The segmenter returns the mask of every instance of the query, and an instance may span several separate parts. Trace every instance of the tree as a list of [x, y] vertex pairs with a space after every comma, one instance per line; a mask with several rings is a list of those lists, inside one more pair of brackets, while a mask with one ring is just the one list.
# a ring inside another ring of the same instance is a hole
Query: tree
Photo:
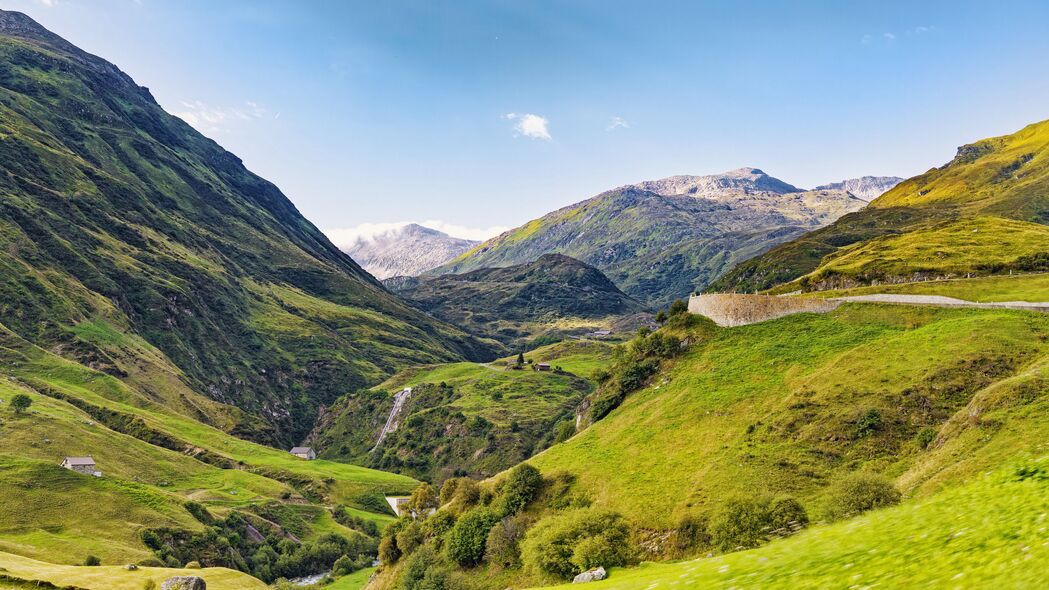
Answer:
[[16, 394], [12, 399], [10, 403], [16, 414], [21, 414], [32, 405], [32, 400], [28, 395], [22, 394]]
[[870, 510], [894, 505], [900, 502], [901, 494], [890, 480], [881, 475], [870, 473], [855, 473], [846, 477], [832, 487], [827, 508], [827, 515], [832, 519], [842, 519], [851, 517]]
[[655, 321], [660, 324], [666, 323], [667, 318], [667, 314], [664, 310], [660, 310], [655, 317]]
[[668, 316], [674, 316], [688, 311], [688, 305], [686, 301], [678, 299], [671, 303], [668, 309]]
[[517, 357], [516, 363], [519, 367], [525, 363], [525, 359], [523, 353], [519, 353]]
[[101, 560], [96, 556], [92, 555], [88, 555], [85, 560], [84, 563], [85, 566], [98, 566], [101, 564]]
[[629, 526], [619, 514], [599, 509], [584, 509], [564, 513], [541, 520], [526, 533], [525, 539], [521, 544], [521, 558], [526, 567], [534, 573], [550, 575], [567, 579], [595, 565], [606, 567], [625, 565], [631, 551]]
[[470, 567], [477, 565], [482, 559], [484, 555], [488, 536], [491, 529], [499, 520], [493, 512], [485, 508], [477, 508], [463, 515], [456, 523], [449, 533], [447, 543], [449, 557], [461, 566]]
[[507, 478], [502, 491], [502, 516], [509, 516], [518, 513], [530, 502], [534, 499], [538, 492], [542, 483], [542, 476], [538, 469], [528, 463], [523, 463], [512, 469]]
[[423, 483], [414, 490], [409, 500], [408, 507], [414, 514], [416, 518], [424, 518], [429, 515], [430, 511], [438, 507], [438, 497], [433, 487], [426, 483]]

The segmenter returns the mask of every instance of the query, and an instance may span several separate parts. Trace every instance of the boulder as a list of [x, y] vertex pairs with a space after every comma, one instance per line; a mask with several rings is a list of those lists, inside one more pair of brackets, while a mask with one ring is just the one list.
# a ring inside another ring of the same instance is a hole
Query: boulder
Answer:
[[204, 579], [194, 576], [179, 576], [166, 579], [161, 586], [161, 590], [206, 590], [206, 583]]
[[606, 570], [602, 567], [601, 567], [591, 569], [579, 574], [573, 579], [573, 583], [584, 583], [603, 580], [607, 577]]

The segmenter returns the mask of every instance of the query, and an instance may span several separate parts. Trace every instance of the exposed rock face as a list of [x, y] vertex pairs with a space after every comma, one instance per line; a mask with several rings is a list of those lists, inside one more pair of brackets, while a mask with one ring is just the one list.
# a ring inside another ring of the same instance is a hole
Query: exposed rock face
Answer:
[[206, 583], [204, 579], [194, 576], [179, 576], [166, 579], [161, 586], [161, 590], [206, 590]]
[[605, 579], [607, 576], [606, 570], [602, 567], [591, 569], [579, 574], [573, 579], [573, 583], [586, 583]]
[[771, 176], [756, 168], [745, 167], [719, 174], [698, 176], [680, 175], [657, 180], [645, 181], [628, 186], [666, 196], [671, 195], [688, 195], [697, 197], [714, 198], [737, 192], [748, 193], [763, 192], [781, 194], [802, 192], [803, 190]]
[[849, 179], [819, 186], [814, 190], [845, 190], [860, 199], [869, 202], [880, 196], [904, 180], [903, 178], [892, 176], [864, 176], [859, 178]]
[[342, 249], [366, 270], [380, 280], [396, 276], [415, 276], [440, 265], [460, 255], [480, 242], [452, 237], [440, 231], [414, 224], [409, 224], [403, 227], [365, 238], [361, 238]]

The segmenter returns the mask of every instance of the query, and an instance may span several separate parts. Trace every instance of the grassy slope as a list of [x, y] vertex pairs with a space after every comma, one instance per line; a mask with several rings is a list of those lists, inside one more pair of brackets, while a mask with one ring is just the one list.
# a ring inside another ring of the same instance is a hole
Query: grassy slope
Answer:
[[236, 157], [160, 108], [150, 95], [112, 65], [84, 53], [15, 13], [3, 15], [23, 25], [0, 31], [0, 235], [0, 314], [7, 329], [65, 357], [117, 375], [129, 365], [147, 365], [137, 372], [172, 373], [197, 393], [186, 400], [168, 388], [157, 388], [155, 399], [187, 415], [259, 441], [295, 443], [310, 429], [317, 408], [349, 390], [374, 384], [409, 364], [486, 357], [487, 347], [456, 329], [436, 321], [390, 295], [310, 224], [275, 186], [249, 172]]
[[[818, 280], [823, 262], [836, 260], [832, 255], [844, 248], [863, 252], [863, 244], [875, 240], [872, 246], [883, 251], [865, 250], [867, 264], [851, 268], [851, 276], [862, 278], [867, 269], [875, 271], [876, 278], [895, 273], [904, 276], [929, 259], [913, 260], [906, 257], [923, 239], [916, 235], [910, 240], [884, 237], [920, 231], [932, 239], [951, 238], [930, 228], [956, 219], [1003, 218], [989, 234], [946, 240], [941, 250], [960, 263], [945, 270], [958, 273], [977, 271], [969, 262], [986, 263], [978, 257], [967, 256], [965, 242], [975, 242], [992, 257], [1006, 257], [1011, 253], [1001, 245], [1012, 220], [1043, 224], [1049, 222], [1049, 120], [1027, 126], [1014, 134], [984, 140], [959, 148], [956, 158], [946, 165], [905, 181], [874, 201], [865, 210], [845, 216], [830, 226], [804, 235], [740, 265], [711, 285], [708, 290], [721, 291], [767, 289], [812, 273]], [[1044, 236], [1038, 236], [1038, 243], [1044, 243]], [[1028, 227], [1026, 233], [1038, 231]]]
[[1024, 479], [1013, 468], [980, 477], [976, 481], [917, 502], [875, 512], [831, 526], [820, 526], [754, 550], [674, 564], [645, 564], [638, 568], [613, 570], [608, 580], [587, 585], [597, 590], [627, 590], [683, 586], [699, 588], [794, 588], [881, 587], [1033, 588], [1042, 586], [1049, 566], [1049, 546], [1046, 542], [1045, 516], [1049, 508], [1049, 471], [1044, 460], [1027, 462], [1028, 467], [1040, 465], [1040, 474]]
[[[629, 397], [622, 406], [584, 432], [531, 460], [546, 473], [568, 471], [578, 476], [580, 489], [592, 494], [596, 503], [618, 510], [637, 523], [657, 528], [670, 526], [680, 514], [712, 511], [726, 494], [762, 492], [794, 494], [817, 515], [826, 485], [843, 473], [861, 468], [884, 472], [898, 481], [908, 493], [923, 494], [991, 467], [1006, 454], [1036, 446], [1044, 439], [1046, 399], [1039, 388], [1047, 381], [1044, 360], [1049, 353], [1049, 316], [1028, 312], [955, 310], [873, 305], [847, 305], [828, 315], [803, 314], [735, 329], [718, 329], [706, 323], [692, 335], [700, 341], [653, 385]], [[870, 409], [879, 412], [882, 426], [864, 436], [858, 430], [858, 418]], [[935, 428], [939, 438], [930, 450], [920, 449], [913, 439], [922, 427]]]
[[[143, 567], [135, 571], [127, 571], [121, 566], [80, 567], [76, 566], [57, 565], [0, 552], [0, 571], [17, 578], [50, 582], [59, 586], [71, 585], [92, 590], [141, 590], [147, 580], [152, 580], [158, 588], [164, 580], [174, 576], [198, 576], [204, 578], [210, 590], [263, 590], [269, 587], [255, 578], [237, 571], [224, 568], [176, 569]], [[5, 587], [0, 581], [0, 589]]]
[[1049, 274], [1017, 274], [986, 277], [882, 285], [836, 290], [814, 292], [804, 295], [810, 297], [832, 297], [877, 294], [881, 293], [894, 294], [938, 295], [978, 302], [997, 302], [1020, 301], [1036, 302], [1049, 301]]
[[[334, 406], [332, 414], [317, 434], [317, 443], [323, 457], [343, 458], [432, 480], [442, 479], [457, 469], [483, 476], [492, 475], [530, 456], [538, 445], [549, 444], [554, 425], [558, 420], [571, 418], [573, 409], [593, 387], [587, 379], [595, 369], [609, 362], [612, 347], [610, 343], [594, 341], [568, 341], [542, 347], [526, 354], [527, 358], [560, 366], [568, 373], [505, 370], [502, 359], [491, 364], [456, 363], [407, 369], [380, 385], [371, 392], [348, 396]], [[401, 412], [398, 431], [388, 436], [379, 452], [369, 453], [392, 408], [391, 394], [411, 386], [415, 391]], [[491, 426], [476, 426], [475, 418], [482, 418]], [[450, 388], [442, 390], [437, 387], [441, 382]]]

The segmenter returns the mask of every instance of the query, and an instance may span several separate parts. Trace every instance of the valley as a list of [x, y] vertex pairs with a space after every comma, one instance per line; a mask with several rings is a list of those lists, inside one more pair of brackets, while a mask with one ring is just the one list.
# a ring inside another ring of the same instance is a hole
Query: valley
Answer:
[[[909, 178], [853, 175], [865, 160], [828, 173], [839, 181], [802, 189], [753, 167], [628, 183], [552, 211], [484, 241], [478, 227], [385, 222], [381, 219], [425, 219], [431, 203], [453, 214], [528, 214], [581, 186], [580, 129], [490, 101], [477, 66], [454, 87], [493, 112], [512, 146], [476, 162], [457, 151], [493, 133], [445, 110], [457, 95], [429, 92], [440, 64], [473, 55], [470, 35], [456, 36], [464, 51], [431, 51], [407, 66], [397, 42], [349, 59], [293, 6], [259, 7], [230, 19], [256, 34], [302, 27], [267, 67], [289, 104], [337, 79], [348, 85], [297, 111], [250, 100], [229, 109], [186, 98], [177, 117], [116, 65], [81, 49], [21, 12], [0, 10], [0, 590], [63, 588], [70, 590], [510, 590], [583, 587], [613, 590], [666, 588], [1040, 587], [1049, 564], [1049, 120], [962, 146], [948, 163]], [[607, 169], [630, 149], [678, 149], [675, 138], [629, 145], [623, 135], [646, 129], [644, 120], [575, 107], [602, 144], [586, 155]], [[315, 226], [277, 186], [247, 168], [246, 160], [274, 173], [300, 201], [359, 222], [348, 243]], [[412, 80], [378, 108], [356, 89], [392, 72]], [[435, 139], [399, 111], [412, 100], [425, 101], [429, 124], [452, 124], [455, 132]], [[663, 151], [658, 169], [637, 154], [638, 166], [600, 176], [620, 180], [692, 160]], [[802, 136], [783, 144], [748, 137], [759, 155], [801, 151]], [[389, 5], [394, 39], [413, 37], [404, 6]], [[522, 33], [500, 29], [488, 53], [499, 61]], [[220, 12], [202, 11], [198, 42], [227, 24]], [[243, 161], [211, 138], [253, 138]], [[877, 49], [917, 42], [915, 30], [881, 38]], [[376, 117], [392, 140], [356, 134]], [[427, 26], [461, 22], [428, 5]], [[325, 68], [290, 77], [305, 55]], [[420, 154], [447, 151], [449, 172]], [[318, 194], [333, 187], [361, 193], [347, 199]], [[794, 173], [831, 154], [807, 154]], [[68, 3], [41, 3], [40, 10], [74, 10]], [[230, 74], [219, 86], [254, 85]], [[77, 30], [67, 12], [55, 30]], [[718, 147], [715, 164], [739, 151]], [[732, 136], [754, 131], [736, 119]], [[406, 194], [421, 210], [401, 210]], [[280, 146], [279, 166], [264, 151]]]

